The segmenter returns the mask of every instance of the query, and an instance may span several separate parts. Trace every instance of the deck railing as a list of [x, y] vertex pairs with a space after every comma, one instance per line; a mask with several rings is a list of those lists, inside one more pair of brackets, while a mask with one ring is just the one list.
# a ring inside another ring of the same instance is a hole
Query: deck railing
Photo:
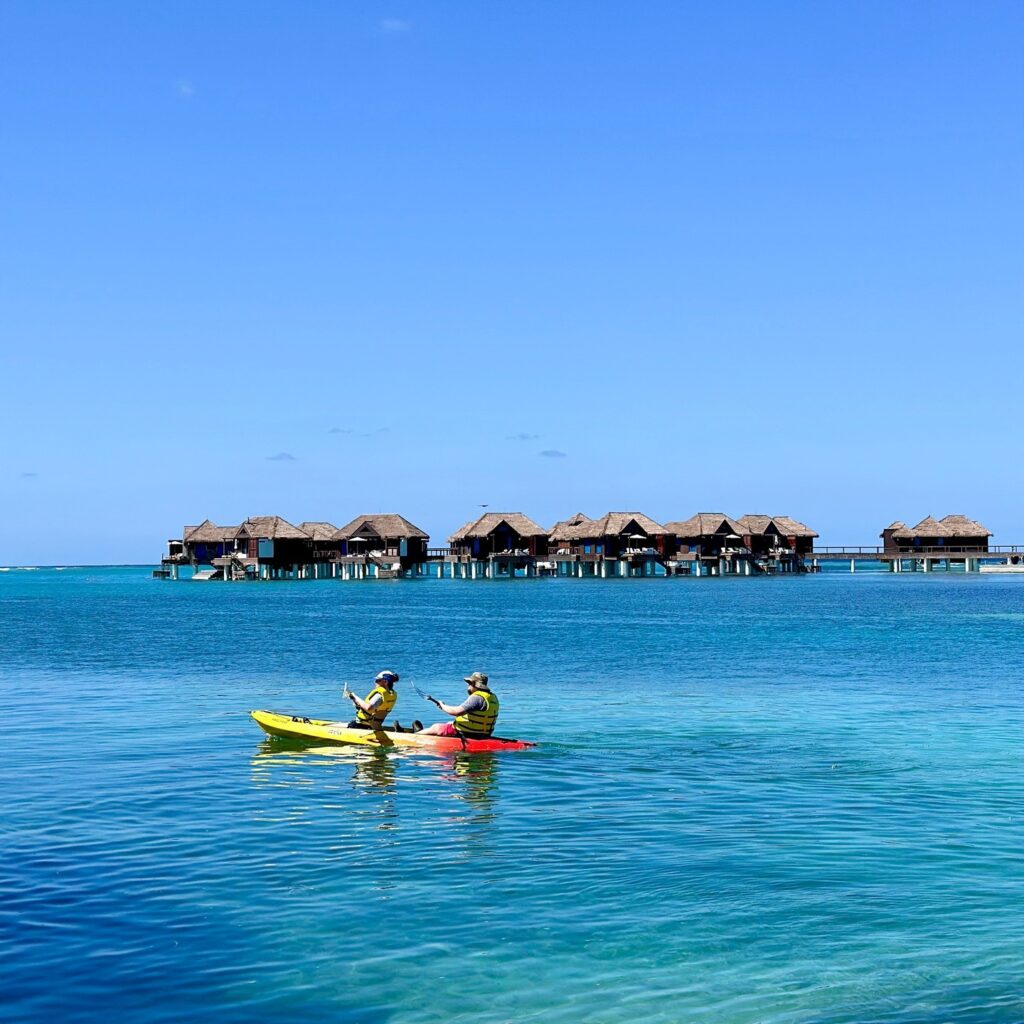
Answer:
[[847, 555], [876, 555], [880, 557], [897, 557], [908, 558], [929, 556], [934, 557], [965, 555], [982, 557], [1024, 553], [1024, 545], [990, 545], [986, 548], [973, 545], [954, 545], [907, 547], [895, 549], [887, 549], [881, 546], [863, 546], [815, 546], [814, 550], [805, 556], [836, 554]]

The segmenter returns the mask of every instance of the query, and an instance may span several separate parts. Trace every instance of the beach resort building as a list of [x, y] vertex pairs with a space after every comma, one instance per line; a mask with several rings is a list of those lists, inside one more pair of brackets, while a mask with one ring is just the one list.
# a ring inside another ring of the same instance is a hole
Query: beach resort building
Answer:
[[752, 574], [757, 568], [750, 549], [742, 540], [746, 529], [739, 522], [723, 513], [697, 513], [686, 520], [667, 522], [666, 528], [674, 538], [674, 553], [669, 568], [676, 573], [698, 575]]
[[377, 513], [358, 516], [332, 534], [332, 539], [338, 547], [338, 558], [342, 578], [363, 578], [370, 575], [382, 578], [393, 577], [427, 563], [429, 535], [402, 516], [394, 513]]
[[939, 520], [929, 515], [911, 528], [901, 521], [896, 521], [882, 531], [883, 552], [887, 554], [933, 554], [940, 557], [950, 554], [983, 553], [988, 551], [991, 531], [978, 522], [960, 514], [951, 514]]
[[655, 575], [657, 565], [664, 565], [670, 540], [670, 531], [645, 514], [638, 512], [609, 512], [595, 520], [580, 513], [555, 525], [549, 535], [549, 562], [554, 562], [558, 575], [601, 576]]
[[742, 528], [742, 543], [750, 552], [755, 563], [760, 569], [770, 572], [796, 572], [806, 570], [805, 558], [813, 554], [813, 543], [819, 534], [804, 524], [784, 515], [771, 516], [759, 514], [747, 514], [736, 520]]
[[238, 528], [238, 536], [246, 542], [246, 569], [265, 579], [276, 578], [302, 578], [320, 576], [313, 557], [317, 544], [310, 535], [279, 516], [258, 516], [246, 519]]
[[499, 575], [513, 577], [518, 573], [528, 576], [535, 575], [538, 561], [546, 558], [548, 547], [548, 531], [522, 513], [485, 513], [475, 520], [466, 524], [449, 537], [450, 548], [445, 560], [452, 565], [452, 574], [464, 578], [495, 578]]
[[219, 526], [208, 519], [197, 526], [184, 526], [182, 540], [179, 546], [183, 561], [193, 564], [211, 564], [215, 558], [223, 557], [239, 550], [238, 526]]
[[[251, 516], [237, 526], [221, 526], [210, 520], [184, 528], [182, 538], [170, 540], [157, 575], [177, 579], [184, 565], [195, 580], [292, 579], [340, 578], [347, 580], [434, 576], [438, 578], [491, 579], [548, 575], [605, 577], [752, 574], [766, 572], [805, 571], [804, 559], [813, 553], [814, 531], [787, 516], [748, 515], [735, 520], [724, 513], [702, 513], [663, 525], [645, 513], [612, 511], [594, 519], [580, 512], [546, 529], [521, 512], [487, 512], [450, 535], [448, 547], [430, 548], [428, 534], [399, 513], [362, 513], [339, 528], [329, 521], [304, 521], [296, 525], [279, 516]], [[919, 544], [932, 544], [940, 534], [946, 542], [987, 544], [987, 530], [963, 516], [951, 516], [938, 523], [930, 519], [916, 527]], [[886, 531], [886, 544], [901, 544], [900, 523]]]

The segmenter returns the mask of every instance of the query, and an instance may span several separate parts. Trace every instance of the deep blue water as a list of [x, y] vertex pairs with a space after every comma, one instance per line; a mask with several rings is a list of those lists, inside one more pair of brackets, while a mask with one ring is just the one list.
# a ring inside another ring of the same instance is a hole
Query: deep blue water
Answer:
[[[140, 568], [0, 572], [0, 685], [6, 725], [0, 775], [0, 1019], [15, 1021], [298, 1020], [344, 1022], [887, 1022], [1021, 1022], [1024, 1016], [1024, 580], [1004, 577], [824, 573], [816, 577], [759, 579], [440, 581], [199, 584], [151, 580]], [[500, 731], [541, 741], [536, 752], [441, 757], [343, 749], [293, 750], [265, 739], [246, 714], [253, 707], [342, 716], [341, 682], [365, 685], [384, 666], [402, 673], [398, 718], [431, 717], [411, 684], [455, 699], [464, 673], [487, 670], [504, 704]]]

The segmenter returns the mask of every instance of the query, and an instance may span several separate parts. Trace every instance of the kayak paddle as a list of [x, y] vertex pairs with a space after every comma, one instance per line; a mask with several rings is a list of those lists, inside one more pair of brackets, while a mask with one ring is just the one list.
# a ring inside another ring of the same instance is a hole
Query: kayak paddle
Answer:
[[[374, 735], [374, 737], [381, 746], [393, 746], [394, 742], [384, 731], [382, 723], [377, 720], [373, 715], [368, 714], [366, 723]], [[343, 699], [348, 699], [352, 693], [346, 680], [343, 685]]]
[[436, 706], [440, 707], [440, 702], [435, 698], [426, 693], [414, 684], [413, 687], [414, 691], [422, 698], [432, 703]]

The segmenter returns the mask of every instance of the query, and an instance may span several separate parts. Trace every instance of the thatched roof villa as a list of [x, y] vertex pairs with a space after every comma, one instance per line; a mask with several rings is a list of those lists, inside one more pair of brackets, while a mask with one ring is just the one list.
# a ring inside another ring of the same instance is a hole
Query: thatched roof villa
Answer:
[[646, 554], [664, 555], [666, 542], [671, 531], [642, 512], [609, 512], [595, 520], [581, 514], [556, 524], [549, 535], [550, 544], [557, 549], [566, 549], [573, 554], [598, 556], [610, 559]]
[[938, 521], [930, 514], [911, 528], [901, 521], [896, 521], [882, 531], [883, 549], [885, 553], [958, 553], [987, 552], [992, 532], [981, 523], [961, 514], [951, 514]]
[[339, 546], [340, 556], [345, 559], [366, 558], [375, 553], [399, 561], [403, 569], [426, 561], [429, 535], [401, 515], [393, 513], [361, 514], [334, 532], [331, 539]]
[[747, 514], [736, 520], [742, 528], [743, 542], [755, 556], [763, 555], [775, 550], [786, 549], [793, 551], [799, 557], [813, 553], [813, 541], [819, 536], [816, 532], [804, 524], [788, 516], [780, 515]]
[[323, 521], [304, 521], [298, 525], [298, 529], [305, 533], [315, 542], [331, 542], [338, 529], [329, 522]]
[[718, 560], [724, 550], [741, 547], [744, 528], [738, 521], [723, 513], [698, 513], [683, 521], [674, 521], [664, 524], [675, 539], [675, 558], [679, 561], [693, 561], [703, 558]]
[[521, 512], [508, 513], [485, 513], [475, 520], [463, 526], [448, 538], [454, 556], [485, 560], [495, 555], [521, 553], [535, 558], [545, 556], [547, 549], [548, 531]]
[[220, 526], [207, 519], [197, 526], [185, 526], [183, 530], [181, 549], [184, 560], [191, 562], [208, 563], [217, 557], [222, 557], [238, 549], [240, 542], [238, 536], [239, 526]]

